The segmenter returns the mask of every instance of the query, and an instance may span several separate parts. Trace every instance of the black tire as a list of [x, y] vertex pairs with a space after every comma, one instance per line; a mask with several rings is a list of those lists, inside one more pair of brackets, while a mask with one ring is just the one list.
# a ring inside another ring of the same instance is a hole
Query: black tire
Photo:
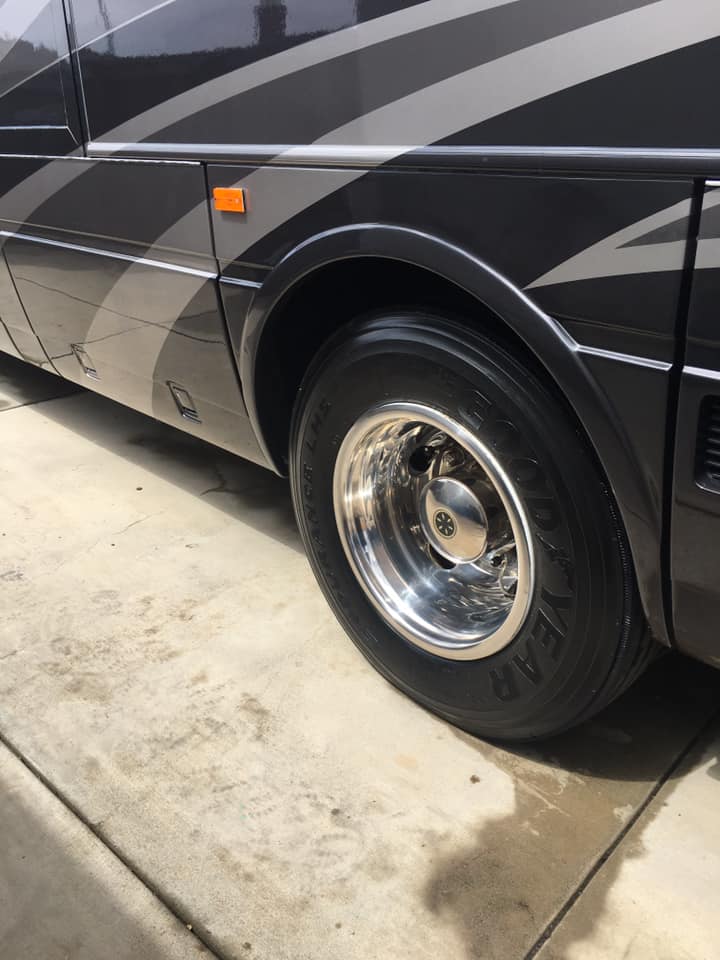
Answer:
[[[623, 532], [607, 486], [588, 443], [564, 407], [541, 382], [504, 349], [460, 323], [424, 314], [375, 315], [350, 325], [329, 343], [308, 371], [297, 400], [291, 434], [291, 482], [298, 523], [315, 574], [339, 620], [371, 663], [391, 682], [426, 707], [465, 730], [495, 739], [526, 740], [554, 734], [592, 715], [620, 693], [642, 669], [652, 650], [640, 605]], [[502, 651], [482, 659], [459, 661], [429, 654], [394, 631], [372, 605], [348, 562], [337, 530], [333, 504], [333, 470], [341, 442], [356, 419], [378, 403], [392, 400], [421, 402], [445, 413], [481, 437], [516, 483], [530, 521], [536, 572], [530, 611], [518, 633]], [[530, 473], [517, 465], [535, 463]]]

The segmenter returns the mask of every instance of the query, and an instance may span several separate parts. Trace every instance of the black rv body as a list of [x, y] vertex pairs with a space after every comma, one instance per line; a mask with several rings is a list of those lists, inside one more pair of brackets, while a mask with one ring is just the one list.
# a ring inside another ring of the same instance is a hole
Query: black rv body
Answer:
[[[613, 607], [610, 562], [591, 576], [607, 582], [607, 596], [593, 600], [613, 622], [646, 622], [651, 640], [720, 664], [720, 324], [716, 315], [720, 278], [720, 128], [707, 100], [720, 78], [720, 8], [715, 0], [253, 0], [4, 0], [0, 16], [0, 348], [284, 474], [290, 472], [301, 527], [317, 574], [336, 611], [365, 653], [391, 680], [461, 726], [500, 736], [537, 736], [576, 721], [618, 692], [653, 651], [647, 640], [620, 638], [618, 649], [634, 644], [632, 663], [613, 650], [601, 669], [602, 698], [554, 712], [552, 697], [533, 707], [562, 661], [538, 626], [544, 615], [557, 634], [587, 634], [559, 602], [543, 614], [527, 603], [528, 637], [489, 653], [460, 641], [447, 653], [399, 628], [367, 582], [353, 598], [335, 577], [344, 557], [326, 542], [333, 514], [341, 527], [337, 452], [348, 429], [338, 426], [320, 463], [301, 453], [335, 408], [328, 368], [346, 363], [349, 405], [374, 400], [353, 392], [353, 357], [378, 356], [377, 402], [404, 399], [381, 345], [393, 343], [398, 370], [417, 362], [418, 382], [431, 375], [435, 355], [447, 384], [467, 330], [467, 363], [477, 372], [476, 416], [436, 394], [425, 399], [475, 434], [506, 463], [508, 490], [489, 471], [491, 508], [461, 470], [469, 513], [450, 514], [461, 535], [485, 537], [523, 462], [542, 463], [542, 456], [514, 453], [488, 423], [503, 423], [512, 437], [531, 421], [500, 415], [482, 380], [499, 381], [482, 363], [531, 383], [526, 415], [551, 396], [544, 427], [552, 435], [556, 414], [579, 445], [566, 471], [593, 470], [608, 499], [607, 541], [617, 550], [618, 608]], [[553, 536], [553, 503], [565, 498], [538, 467], [506, 529], [529, 516], [531, 594], [560, 597], [559, 588], [543, 582], [540, 557], [565, 574], [565, 590], [592, 568]], [[444, 546], [432, 530], [422, 551], [444, 570], [480, 559]], [[458, 675], [463, 705], [432, 687], [446, 665], [479, 672], [466, 682]], [[348, 523], [343, 576], [364, 578]], [[244, 209], [217, 210], [216, 189], [228, 189]], [[318, 494], [318, 471], [335, 469], [335, 493]], [[448, 496], [448, 483], [425, 490], [434, 475], [429, 466], [421, 497]], [[481, 718], [467, 702], [473, 688], [485, 706]], [[548, 447], [559, 479], [566, 466]], [[507, 595], [508, 613], [518, 594], [515, 582]], [[476, 375], [458, 368], [456, 385]], [[380, 514], [364, 526], [381, 531]], [[508, 702], [524, 705], [507, 719]], [[396, 643], [398, 660], [383, 652]]]

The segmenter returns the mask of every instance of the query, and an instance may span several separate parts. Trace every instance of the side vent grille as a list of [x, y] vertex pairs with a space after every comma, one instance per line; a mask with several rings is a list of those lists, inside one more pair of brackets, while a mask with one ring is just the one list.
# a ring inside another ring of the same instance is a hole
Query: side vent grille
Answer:
[[71, 344], [71, 348], [74, 354], [85, 374], [92, 379], [100, 379], [94, 364], [87, 352], [81, 344]]
[[181, 416], [196, 423], [202, 422], [192, 397], [186, 389], [180, 385], [171, 381], [166, 381]]
[[696, 480], [699, 485], [720, 493], [720, 397], [709, 396], [703, 399], [700, 410], [696, 462]]

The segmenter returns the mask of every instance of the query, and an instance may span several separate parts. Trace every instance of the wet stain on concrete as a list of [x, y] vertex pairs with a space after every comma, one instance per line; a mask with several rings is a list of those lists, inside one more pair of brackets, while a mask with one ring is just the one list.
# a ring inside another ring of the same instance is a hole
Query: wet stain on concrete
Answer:
[[83, 762], [83, 769], [86, 779], [92, 782], [96, 781], [101, 776], [101, 767], [100, 763], [96, 757], [88, 756]]
[[557, 895], [557, 883], [548, 883], [549, 874], [558, 872], [555, 862], [548, 862], [547, 844], [544, 838], [534, 837], [524, 824], [537, 822], [540, 834], [556, 836], [550, 861], [563, 861], [567, 844], [572, 842], [572, 826], [561, 812], [547, 808], [536, 795], [518, 790], [515, 810], [511, 815], [486, 820], [472, 843], [460, 848], [443, 841], [436, 842], [429, 850], [431, 874], [423, 892], [424, 906], [433, 914], [452, 925], [461, 936], [468, 960], [506, 960], [524, 955], [532, 931], [544, 916], [549, 916]]
[[155, 658], [158, 662], [168, 662], [183, 656], [184, 651], [180, 649], [169, 647], [165, 647], [157, 651]]
[[[617, 925], [608, 925], [607, 904], [624, 868], [630, 861], [652, 855], [646, 846], [645, 839], [651, 827], [669, 804], [669, 798], [685, 776], [699, 764], [707, 764], [709, 757], [696, 753], [692, 759], [685, 759], [669, 781], [675, 787], [664, 794], [663, 803], [655, 801], [644, 810], [635, 824], [629, 827], [620, 844], [597, 864], [597, 869], [585, 888], [576, 892], [569, 910], [545, 940], [539, 953], [539, 960], [580, 960], [586, 951], [582, 944], [593, 941], [594, 955], [604, 946], [608, 932], [616, 937]], [[629, 921], [630, 913], [623, 908], [623, 916], [629, 938], [620, 957], [625, 960], [635, 956], [651, 957], [655, 960], [696, 960], [696, 954], [683, 948], [675, 939], [670, 949], [653, 927], [646, 913], [640, 910], [636, 918], [636, 929], [633, 934]], [[716, 757], [706, 771], [709, 776], [714, 776], [712, 771], [720, 765]], [[714, 722], [714, 730], [718, 730], [717, 715]], [[616, 949], [620, 946], [616, 941], [611, 948]]]
[[103, 675], [90, 672], [84, 672], [75, 675], [64, 687], [65, 693], [84, 701], [100, 703], [107, 703], [112, 699], [113, 693], [109, 688], [107, 682]]
[[197, 601], [191, 598], [186, 598], [184, 601], [172, 608], [170, 612], [173, 617], [182, 622], [190, 622], [194, 617], [194, 612], [197, 605]]
[[418, 766], [418, 760], [413, 756], [397, 754], [394, 759], [396, 764], [408, 770], [416, 770]]
[[254, 728], [254, 732], [253, 739], [261, 742], [266, 742], [272, 720], [272, 714], [253, 696], [245, 693], [238, 702], [238, 708], [248, 719]]
[[105, 589], [94, 592], [89, 599], [96, 605], [102, 607], [104, 613], [111, 615], [117, 614], [121, 612], [123, 608], [123, 604], [122, 599], [118, 591], [111, 589]]
[[[633, 811], [685, 747], [692, 733], [715, 711], [720, 677], [697, 664], [668, 657], [594, 722], [536, 746], [492, 745], [454, 728], [446, 728], [490, 762], [509, 774], [515, 785], [515, 808], [512, 814], [484, 821], [473, 840], [460, 846], [453, 838], [428, 838], [429, 876], [422, 895], [427, 910], [451, 924], [462, 938], [468, 960], [501, 960], [526, 954], [539, 934], [552, 920], [560, 904], [571, 899], [588, 867], [601, 858], [627, 822], [627, 810], [620, 819], [613, 799], [628, 782], [635, 784]], [[614, 865], [603, 867], [603, 881], [610, 890], [618, 869]], [[558, 952], [547, 960], [568, 960]]]

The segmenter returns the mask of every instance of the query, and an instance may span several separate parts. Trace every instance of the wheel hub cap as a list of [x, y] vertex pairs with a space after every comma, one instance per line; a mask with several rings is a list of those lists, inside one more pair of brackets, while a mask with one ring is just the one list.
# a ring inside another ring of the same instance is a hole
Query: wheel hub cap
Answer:
[[395, 632], [423, 650], [448, 659], [469, 660], [492, 656], [512, 642], [526, 618], [533, 593], [534, 563], [528, 518], [512, 480], [489, 447], [463, 425], [440, 411], [419, 403], [394, 401], [377, 406], [359, 418], [348, 431], [338, 451], [333, 478], [333, 498], [338, 532], [347, 558], [370, 602]]
[[429, 482], [423, 489], [420, 500], [421, 510], [420, 516], [423, 532], [434, 549], [447, 559], [456, 563], [475, 561], [483, 555], [487, 546], [488, 520], [483, 505], [467, 485], [458, 480], [448, 477], [438, 477]]

